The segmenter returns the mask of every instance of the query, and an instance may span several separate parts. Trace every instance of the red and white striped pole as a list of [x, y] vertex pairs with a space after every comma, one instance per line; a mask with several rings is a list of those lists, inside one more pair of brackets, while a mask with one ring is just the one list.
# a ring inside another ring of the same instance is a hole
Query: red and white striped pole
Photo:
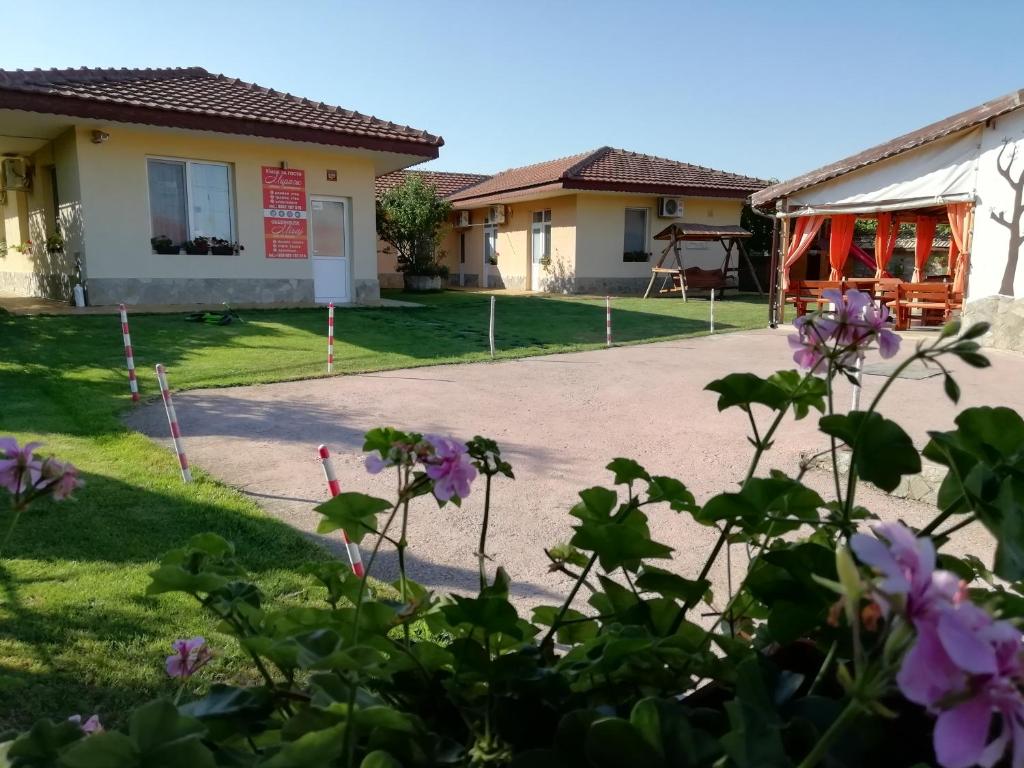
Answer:
[[181, 434], [170, 391], [168, 385], [163, 364], [156, 364], [155, 369], [168, 420], [174, 448], [178, 458], [183, 481], [187, 483], [193, 481], [188, 462], [181, 440]]
[[334, 345], [334, 312], [335, 308], [332, 301], [328, 306], [328, 352], [327, 373], [333, 373]]
[[[329, 492], [332, 498], [341, 493], [340, 484], [336, 476], [330, 457], [329, 450], [326, 445], [319, 445], [318, 450]], [[360, 550], [357, 544], [350, 542], [344, 531], [342, 530], [342, 537], [345, 544], [353, 573], [361, 579], [364, 575], [364, 570]]]
[[137, 379], [134, 362], [133, 351], [130, 335], [127, 314], [125, 304], [121, 303], [119, 306], [121, 326], [130, 386], [131, 398], [134, 402], [139, 402], [139, 397]]
[[611, 309], [610, 296], [606, 296], [606, 346], [608, 347], [612, 346], [612, 330]]

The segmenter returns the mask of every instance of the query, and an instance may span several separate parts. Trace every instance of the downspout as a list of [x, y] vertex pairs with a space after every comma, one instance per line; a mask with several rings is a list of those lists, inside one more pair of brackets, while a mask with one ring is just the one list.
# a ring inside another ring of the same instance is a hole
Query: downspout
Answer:
[[776, 307], [777, 277], [779, 260], [778, 250], [779, 246], [778, 217], [763, 213], [755, 206], [751, 204], [750, 209], [754, 214], [772, 220], [772, 238], [769, 277], [769, 291], [768, 322], [769, 328], [775, 329], [778, 325]]

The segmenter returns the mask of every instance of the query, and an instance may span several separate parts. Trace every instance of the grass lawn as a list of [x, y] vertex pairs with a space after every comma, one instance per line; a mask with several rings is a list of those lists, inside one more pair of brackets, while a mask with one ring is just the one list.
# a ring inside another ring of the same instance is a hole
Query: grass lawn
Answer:
[[[40, 717], [99, 712], [104, 722], [119, 723], [126, 708], [157, 693], [175, 690], [163, 675], [163, 660], [173, 639], [203, 633], [223, 650], [205, 678], [235, 679], [243, 665], [237, 652], [218, 636], [211, 621], [188, 600], [167, 596], [147, 597], [143, 594], [156, 558], [198, 532], [212, 530], [232, 540], [271, 597], [302, 602], [310, 585], [293, 569], [324, 552], [291, 529], [264, 515], [248, 498], [197, 473], [194, 485], [181, 484], [174, 456], [121, 425], [119, 414], [130, 405], [118, 321], [115, 315], [16, 317], [0, 313], [0, 434], [44, 441], [44, 448], [81, 468], [87, 483], [74, 502], [37, 504], [22, 520], [0, 561], [0, 728], [22, 728]], [[326, 311], [320, 310], [242, 311], [245, 323], [224, 327], [185, 323], [180, 315], [136, 315], [130, 321], [143, 398], [158, 395], [152, 365], [164, 362], [173, 389], [266, 382], [324, 375]], [[355, 372], [487, 359], [487, 295], [451, 292], [415, 298], [426, 306], [406, 309], [349, 308], [336, 312], [336, 372]], [[604, 344], [604, 299], [501, 295], [497, 300], [497, 345], [502, 358], [597, 347]], [[632, 343], [706, 333], [709, 305], [705, 300], [615, 298], [613, 323], [616, 343]], [[765, 304], [759, 299], [740, 297], [716, 302], [716, 327], [721, 330], [761, 327], [766, 323]], [[0, 533], [10, 518], [0, 516]]]

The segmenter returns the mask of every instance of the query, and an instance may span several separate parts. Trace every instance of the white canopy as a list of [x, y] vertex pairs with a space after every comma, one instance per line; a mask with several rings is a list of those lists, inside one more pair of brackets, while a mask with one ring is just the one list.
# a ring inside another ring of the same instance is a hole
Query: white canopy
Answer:
[[927, 207], [949, 203], [974, 200], [982, 127], [980, 126], [944, 140], [932, 142], [920, 148], [796, 192], [789, 199], [789, 212], [779, 216], [826, 215], [837, 213], [866, 213]]

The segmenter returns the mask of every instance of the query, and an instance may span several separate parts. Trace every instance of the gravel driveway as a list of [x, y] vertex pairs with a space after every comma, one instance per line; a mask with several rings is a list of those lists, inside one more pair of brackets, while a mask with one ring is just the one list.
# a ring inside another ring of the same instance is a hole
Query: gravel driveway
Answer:
[[[327, 496], [316, 449], [320, 442], [330, 446], [342, 488], [388, 496], [393, 490], [393, 476], [370, 477], [363, 469], [362, 434], [378, 424], [468, 438], [477, 433], [497, 439], [515, 469], [517, 480], [497, 483], [489, 551], [511, 575], [515, 600], [522, 609], [564, 596], [565, 579], [549, 572], [543, 548], [570, 538], [572, 518], [567, 514], [579, 489], [611, 480], [603, 466], [615, 456], [633, 457], [652, 472], [680, 477], [701, 501], [734, 485], [743, 476], [751, 454], [745, 417], [737, 411], [718, 414], [715, 395], [702, 389], [710, 380], [740, 369], [765, 374], [791, 365], [784, 332], [766, 330], [503, 362], [430, 367], [299, 382], [198, 391], [177, 395], [175, 400], [189, 458], [212, 475], [249, 495], [270, 513], [303, 531], [314, 532], [319, 517], [311, 508]], [[474, 492], [460, 508], [439, 509], [428, 499], [417, 500], [410, 528], [410, 577], [437, 590], [472, 590], [476, 583], [476, 548], [483, 493]], [[898, 380], [882, 410], [901, 423], [919, 445], [925, 443], [927, 430], [951, 428], [955, 411], [942, 392], [942, 377]], [[1005, 404], [1024, 411], [1024, 357], [992, 351], [993, 367], [982, 372], [952, 363], [965, 394], [960, 405]], [[682, 516], [657, 510], [651, 520], [655, 537], [676, 548], [675, 569], [692, 576], [700, 569], [716, 533]], [[795, 474], [801, 451], [825, 446], [812, 417], [782, 430], [761, 471], [776, 468]], [[863, 484], [857, 500], [882, 516], [920, 523], [931, 518], [930, 507], [891, 497]], [[142, 407], [130, 416], [129, 425], [169, 445], [163, 406], [157, 401]], [[965, 548], [986, 557], [991, 547], [985, 531], [968, 529]], [[806, 481], [825, 495], [830, 478], [812, 471]], [[882, 377], [865, 376], [864, 401], [876, 392]], [[381, 557], [379, 575], [394, 575], [393, 557]], [[848, 385], [841, 381], [837, 401], [845, 407], [850, 397]], [[713, 575], [718, 595], [723, 593], [724, 569]], [[737, 572], [746, 564], [738, 548], [732, 561]], [[336, 535], [320, 539], [339, 552]]]

